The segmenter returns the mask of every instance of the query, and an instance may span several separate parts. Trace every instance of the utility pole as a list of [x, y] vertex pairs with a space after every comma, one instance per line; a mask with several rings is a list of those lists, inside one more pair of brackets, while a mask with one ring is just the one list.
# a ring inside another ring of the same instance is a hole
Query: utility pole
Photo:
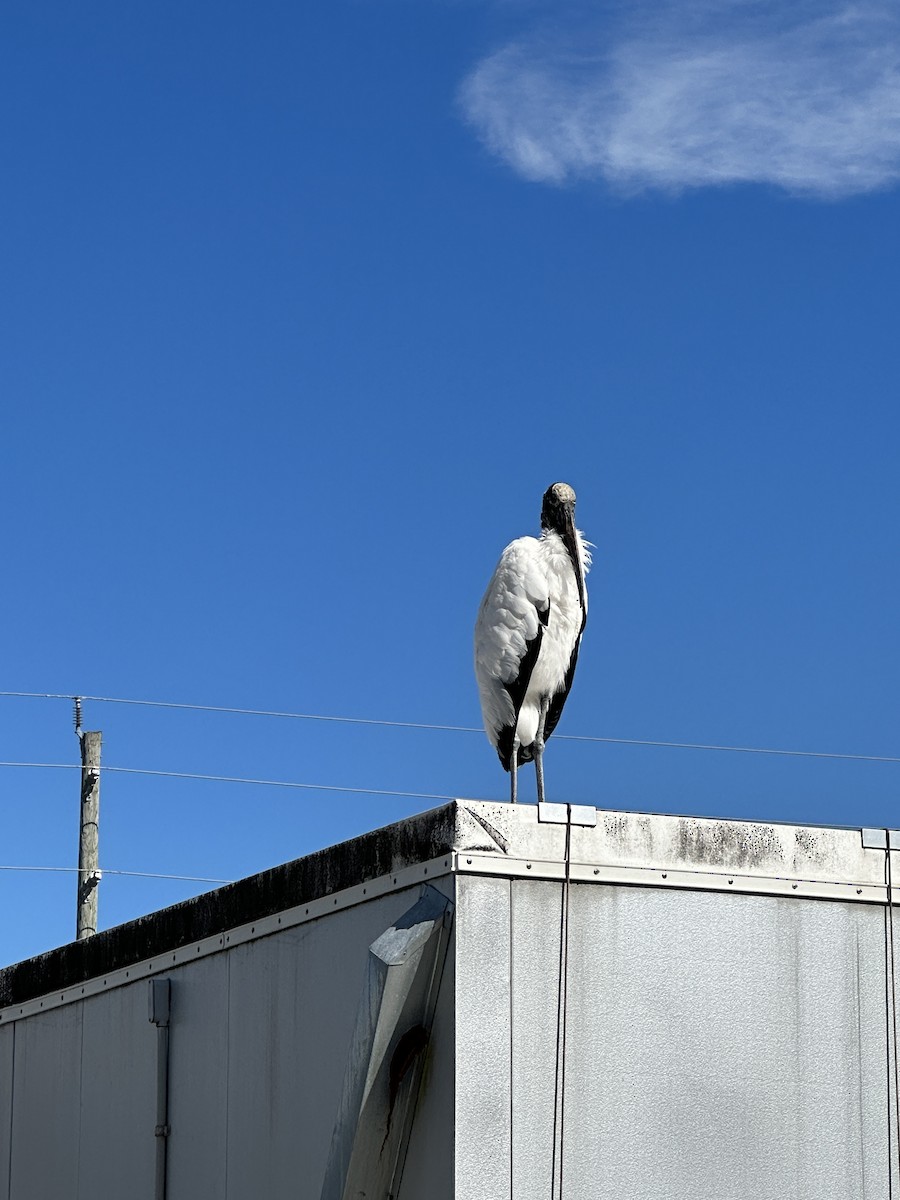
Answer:
[[102, 876], [99, 867], [99, 837], [100, 762], [102, 735], [100, 731], [85, 731], [81, 729], [81, 701], [75, 698], [75, 729], [80, 742], [82, 767], [81, 774], [80, 827], [76, 934], [79, 941], [96, 933], [98, 918], [98, 886]]

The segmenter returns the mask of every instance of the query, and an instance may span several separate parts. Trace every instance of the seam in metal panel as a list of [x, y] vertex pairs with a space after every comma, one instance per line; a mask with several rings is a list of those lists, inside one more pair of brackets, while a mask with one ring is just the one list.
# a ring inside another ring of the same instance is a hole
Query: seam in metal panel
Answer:
[[515, 889], [510, 883], [508, 913], [509, 993], [509, 1028], [508, 1051], [509, 1095], [509, 1177], [508, 1190], [509, 1196], [513, 1198], [515, 1129], [514, 1120], [514, 1091], [515, 1081], [514, 1058], [514, 1030], [515, 1014], [514, 1010], [515, 984], [515, 953], [514, 936], [515, 922], [514, 911]]
[[11, 1043], [10, 1082], [9, 1096], [10, 1100], [8, 1140], [7, 1191], [7, 1200], [12, 1200], [12, 1182], [14, 1143], [13, 1137], [15, 1104], [16, 1065], [16, 1051], [17, 1031], [14, 1025], [12, 1034]]
[[865, 1084], [863, 1068], [862, 976], [861, 951], [859, 928], [857, 921], [854, 933], [854, 1001], [856, 1024], [857, 1083], [859, 1091], [859, 1099], [855, 1114], [859, 1124], [858, 1131], [858, 1151], [859, 1173], [862, 1184], [862, 1200], [867, 1200], [866, 1176], [864, 1096], [865, 1092]]
[[[885, 962], [886, 980], [889, 976], [889, 988], [886, 988], [886, 997], [888, 1029], [887, 1033], [889, 1045], [893, 1045], [894, 1114], [897, 1137], [897, 1152], [900, 1157], [900, 1071], [898, 1071], [898, 1040], [894, 927], [893, 918], [893, 905], [888, 903], [885, 907], [885, 925], [886, 931]], [[885, 875], [888, 895], [892, 894], [892, 857], [888, 843], [885, 853]], [[891, 1079], [889, 1071], [888, 1090], [890, 1094]], [[889, 1158], [891, 1130], [889, 1125]]]
[[225, 1143], [223, 1149], [223, 1182], [224, 1196], [227, 1200], [228, 1194], [229, 1160], [229, 1146], [231, 1142], [229, 1125], [230, 1119], [231, 1041], [231, 959], [226, 955], [225, 964], [225, 1052], [224, 1058], [225, 1086], [225, 1100], [224, 1123]]
[[76, 1195], [81, 1196], [81, 1152], [83, 1137], [84, 1105], [84, 1053], [85, 1027], [83, 1005], [77, 1004], [75, 1010], [78, 1018], [79, 1036], [80, 1045], [78, 1059], [78, 1130], [76, 1146], [75, 1173], [74, 1171]]
[[196, 960], [272, 934], [426, 882], [432, 883], [453, 871], [452, 855], [446, 854], [423, 863], [419, 863], [330, 895], [321, 897], [235, 928], [186, 945], [73, 986], [62, 991], [35, 998], [0, 1010], [0, 1023], [5, 1024], [70, 1004]]

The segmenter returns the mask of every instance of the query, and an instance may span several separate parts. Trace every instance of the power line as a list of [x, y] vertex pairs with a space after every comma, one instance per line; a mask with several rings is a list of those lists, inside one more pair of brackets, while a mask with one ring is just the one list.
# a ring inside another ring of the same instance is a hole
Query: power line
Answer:
[[[225, 783], [293, 789], [297, 790], [420, 799], [441, 802], [449, 802], [460, 798], [454, 795], [301, 782], [173, 771], [169, 770], [101, 765], [97, 769], [104, 773], [115, 773], [206, 782]], [[845, 759], [898, 764], [900, 758], [837, 754], [744, 747], [644, 741], [629, 743], [630, 744], [675, 748], [729, 751], [743, 753], [794, 756], [831, 759]], [[0, 768], [22, 769], [81, 770], [81, 764], [48, 762], [0, 761]]]
[[[80, 695], [78, 699], [83, 702], [106, 703], [190, 711], [341, 723], [452, 732], [483, 733], [481, 727], [464, 727], [451, 725], [303, 713], [274, 710], [262, 710], [240, 707], [206, 705], [114, 697]], [[76, 698], [71, 695], [7, 691], [0, 691], [0, 697], [47, 699], [72, 701]]]
[[[331, 792], [361, 794], [442, 801], [451, 801], [459, 798], [455, 796], [406, 791], [319, 784], [301, 782], [225, 776], [105, 765], [95, 768], [104, 773], [120, 773], [208, 782], [229, 783]], [[44, 769], [81, 770], [81, 764], [21, 762], [0, 761], [0, 767]]]
[[[174, 881], [196, 882], [220, 884], [230, 884], [234, 880], [159, 873], [134, 871], [103, 868], [103, 874], [130, 877], [158, 879]], [[79, 873], [79, 867], [8, 865], [0, 864], [0, 871], [35, 872]]]
[[[450, 725], [267, 710], [100, 696], [79, 696], [81, 701], [192, 711], [401, 728], [444, 732], [483, 733], [482, 728]], [[658, 748], [667, 748], [779, 756], [900, 764], [900, 756], [872, 755], [837, 752], [815, 751], [705, 743], [691, 743], [652, 739], [639, 739], [554, 733], [554, 740]], [[47, 699], [72, 701], [75, 697], [63, 694], [0, 691], [0, 697]], [[376, 794], [413, 795], [423, 798], [447, 799], [419, 793], [394, 793], [363, 789], [329, 788], [323, 786], [321, 790], [354, 791], [372, 791]], [[221, 781], [273, 783], [273, 781], [235, 780], [210, 776], [182, 776], [189, 778], [206, 778]], [[284, 786], [317, 788], [318, 785], [296, 784], [278, 784]], [[122, 770], [127, 768], [104, 768]]]
[[815, 758], [900, 764], [900, 757], [871, 755], [836, 752], [808, 751], [788, 749], [754, 747], [734, 745], [690, 743], [656, 740], [611, 738], [576, 735], [554, 735], [566, 740], [586, 742], [604, 742], [625, 745], [727, 752], [794, 757]]
[[424, 793], [418, 792], [318, 784], [298, 782], [177, 772], [111, 766], [105, 769], [115, 772], [167, 777], [181, 779], [278, 787], [308, 790], [363, 794], [444, 801], [451, 801], [458, 798], [454, 796]]

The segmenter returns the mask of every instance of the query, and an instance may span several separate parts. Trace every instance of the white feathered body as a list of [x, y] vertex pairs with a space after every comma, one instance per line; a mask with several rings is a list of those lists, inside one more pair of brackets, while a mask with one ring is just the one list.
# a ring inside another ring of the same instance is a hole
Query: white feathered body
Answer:
[[537, 734], [542, 700], [550, 701], [544, 736], [549, 736], [558, 721], [571, 682], [586, 617], [587, 596], [583, 578], [590, 566], [590, 554], [580, 532], [575, 532], [576, 563], [559, 534], [545, 529], [540, 539], [522, 536], [505, 548], [481, 604], [475, 630], [475, 669], [487, 737], [497, 749], [504, 766], [508, 769], [514, 735], [520, 743], [518, 763], [532, 759], [530, 748]]

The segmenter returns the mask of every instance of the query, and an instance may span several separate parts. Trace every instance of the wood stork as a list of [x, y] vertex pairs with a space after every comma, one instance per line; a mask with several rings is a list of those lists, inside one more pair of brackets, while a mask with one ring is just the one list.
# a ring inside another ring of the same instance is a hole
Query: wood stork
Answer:
[[553, 483], [543, 496], [540, 539], [525, 536], [514, 541], [504, 550], [481, 603], [475, 627], [475, 667], [486, 733], [511, 777], [511, 802], [517, 801], [517, 767], [526, 761], [535, 761], [538, 802], [544, 802], [543, 745], [556, 727], [571, 686], [587, 612], [586, 574], [590, 566], [590, 552], [574, 522], [575, 492], [567, 483]]

